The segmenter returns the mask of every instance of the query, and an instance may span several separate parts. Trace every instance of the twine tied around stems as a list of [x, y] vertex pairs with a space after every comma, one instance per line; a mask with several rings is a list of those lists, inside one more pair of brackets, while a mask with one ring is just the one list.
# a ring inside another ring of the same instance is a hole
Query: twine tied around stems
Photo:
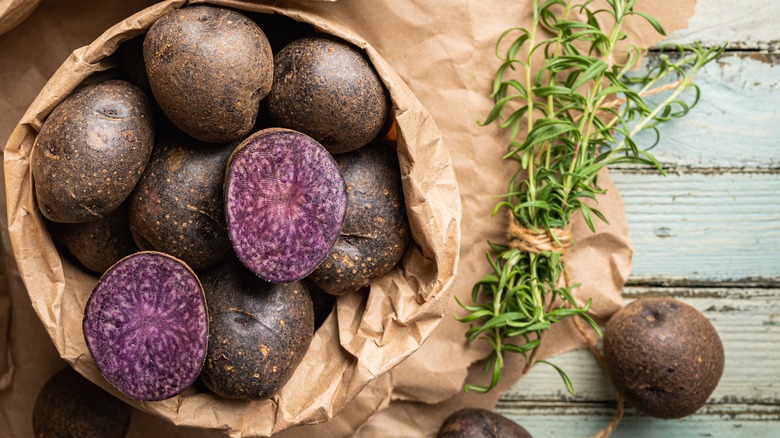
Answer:
[[556, 252], [565, 255], [573, 244], [573, 235], [568, 229], [562, 228], [553, 228], [539, 232], [529, 228], [525, 228], [520, 226], [515, 223], [512, 213], [510, 211], [510, 220], [507, 232], [508, 244], [509, 248], [518, 249], [530, 253], [538, 254], [542, 252]]

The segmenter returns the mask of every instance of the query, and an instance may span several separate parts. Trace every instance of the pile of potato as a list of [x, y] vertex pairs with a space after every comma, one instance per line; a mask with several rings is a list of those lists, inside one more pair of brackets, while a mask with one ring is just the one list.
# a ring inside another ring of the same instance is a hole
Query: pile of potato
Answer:
[[[334, 37], [315, 34], [309, 27], [290, 27], [275, 17], [259, 20], [229, 9], [203, 5], [173, 10], [154, 23], [145, 36], [122, 45], [118, 78], [82, 86], [52, 111], [37, 138], [31, 158], [35, 198], [54, 238], [88, 270], [103, 274], [84, 309], [84, 336], [96, 364], [108, 381], [123, 393], [138, 400], [160, 400], [179, 394], [200, 378], [214, 392], [223, 397], [253, 400], [268, 399], [284, 385], [306, 353], [315, 329], [315, 314], [328, 315], [334, 296], [357, 291], [396, 266], [411, 238], [401, 185], [399, 164], [392, 142], [382, 140], [391, 125], [389, 94], [362, 51]], [[323, 297], [326, 304], [312, 303], [312, 297]]]

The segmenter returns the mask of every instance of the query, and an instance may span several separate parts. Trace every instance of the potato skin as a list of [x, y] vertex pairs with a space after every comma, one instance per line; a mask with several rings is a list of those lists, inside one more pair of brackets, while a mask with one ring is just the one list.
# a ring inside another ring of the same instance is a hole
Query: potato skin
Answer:
[[123, 203], [120, 207], [103, 217], [89, 222], [72, 224], [49, 222], [51, 233], [55, 240], [66, 248], [85, 267], [93, 272], [102, 273], [124, 257], [131, 254], [137, 250], [129, 228], [127, 203]]
[[128, 196], [140, 177], [151, 155], [154, 135], [150, 105], [147, 98], [140, 89], [124, 81], [113, 80], [83, 87], [67, 98], [54, 109], [45, 122], [36, 140], [31, 159], [37, 204], [44, 217], [54, 222], [77, 223], [97, 219], [116, 209]]
[[716, 387], [723, 372], [725, 358], [722, 343], [712, 324], [696, 309], [680, 301], [669, 298], [650, 298], [635, 301], [617, 312], [607, 323], [603, 341], [607, 370], [617, 390], [637, 409], [655, 417], [664, 418], [679, 418], [692, 414], [702, 406]]
[[438, 433], [437, 438], [532, 438], [530, 434], [523, 427], [501, 415], [487, 410], [474, 408], [466, 408], [455, 412], [444, 421]]
[[336, 160], [347, 184], [347, 211], [339, 237], [331, 251], [325, 259], [310, 275], [310, 279], [326, 292], [335, 295], [342, 295], [359, 289], [369, 284], [370, 280], [389, 272], [401, 259], [410, 240], [411, 233], [404, 203], [399, 164], [394, 150], [384, 143], [376, 142], [355, 151], [335, 156]]
[[376, 72], [360, 51], [345, 42], [323, 37], [306, 37], [294, 41], [279, 52], [274, 59], [274, 82], [267, 101], [268, 110], [275, 123], [282, 127], [297, 130], [311, 136], [333, 154], [345, 153], [360, 148], [376, 138], [387, 120], [389, 112], [389, 99], [386, 91]]
[[263, 400], [271, 397], [288, 381], [303, 358], [310, 344], [314, 330], [314, 314], [310, 294], [302, 282], [276, 284], [265, 282], [245, 268], [236, 259], [201, 274], [201, 278], [206, 295], [209, 317], [209, 333], [208, 350], [201, 378], [210, 390], [223, 397], [248, 400]]
[[201, 140], [217, 143], [231, 142], [247, 134], [254, 124], [259, 110], [259, 103], [269, 92], [273, 76], [273, 63], [270, 45], [264, 33], [253, 21], [238, 12], [218, 7], [200, 5], [173, 10], [156, 21], [149, 30], [144, 42], [144, 58], [150, 86], [157, 101], [169, 119], [186, 134]]
[[35, 438], [53, 438], [68, 437], [91, 438], [124, 438], [128, 432], [132, 408], [83, 377], [71, 368], [67, 367], [51, 377], [38, 394], [33, 410], [33, 429]]
[[225, 257], [231, 249], [224, 216], [223, 183], [227, 162], [236, 144], [214, 145], [192, 139], [180, 134], [169, 135], [158, 142], [147, 167], [129, 200], [129, 223], [133, 238], [141, 250], [154, 250], [167, 253], [183, 261], [195, 269], [201, 269], [216, 263]]

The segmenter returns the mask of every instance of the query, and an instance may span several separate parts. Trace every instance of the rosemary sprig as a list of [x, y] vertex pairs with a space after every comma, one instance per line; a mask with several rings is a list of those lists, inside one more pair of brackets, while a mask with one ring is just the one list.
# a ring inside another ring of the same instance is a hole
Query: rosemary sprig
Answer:
[[[663, 173], [659, 163], [649, 151], [659, 142], [658, 124], [683, 116], [698, 102], [699, 89], [692, 81], [692, 75], [723, 52], [724, 48], [676, 47], [662, 51], [659, 63], [644, 76], [633, 77], [629, 74], [640, 58], [641, 51], [635, 47], [623, 48], [621, 42], [627, 36], [620, 30], [628, 17], [639, 16], [646, 20], [661, 34], [666, 35], [660, 23], [649, 15], [634, 10], [635, 0], [606, 0], [608, 7], [592, 10], [592, 0], [534, 0], [531, 29], [513, 28], [503, 33], [497, 42], [496, 53], [501, 62], [493, 83], [494, 106], [482, 124], [498, 123], [500, 127], [510, 130], [512, 139], [503, 158], [520, 164], [493, 211], [494, 216], [502, 209], [510, 213], [512, 226], [525, 232], [503, 244], [490, 242], [487, 259], [492, 271], [473, 286], [471, 306], [458, 302], [469, 313], [458, 320], [471, 325], [466, 334], [469, 341], [481, 339], [489, 343], [493, 350], [486, 363], [486, 372], [493, 372], [489, 385], [466, 384], [464, 391], [487, 392], [498, 384], [507, 351], [524, 356], [527, 370], [533, 363], [544, 333], [555, 323], [572, 316], [582, 318], [600, 335], [600, 327], [587, 313], [591, 304], [590, 298], [581, 306], [572, 295], [573, 285], [558, 282], [565, 273], [566, 236], [574, 215], [579, 212], [591, 230], [595, 231], [594, 218], [607, 222], [603, 214], [585, 202], [605, 192], [598, 185], [597, 174], [603, 167], [615, 164], [651, 165]], [[649, 130], [655, 133], [656, 143], [641, 148], [633, 139], [637, 133]], [[658, 91], [666, 92], [663, 102], [651, 107], [643, 97]], [[568, 391], [573, 394], [572, 383], [562, 369], [545, 361], [559, 372]], [[533, 66], [534, 53], [543, 52], [544, 65]], [[597, 18], [607, 17], [612, 27], [603, 30]], [[693, 98], [689, 103], [681, 97], [687, 89], [694, 89]], [[544, 246], [527, 240], [526, 235], [543, 238]], [[622, 52], [626, 59], [624, 63], [610, 63]], [[524, 126], [528, 132], [524, 139], [519, 136]], [[522, 47], [529, 47], [526, 55], [520, 56]], [[677, 79], [670, 85], [656, 86]]]

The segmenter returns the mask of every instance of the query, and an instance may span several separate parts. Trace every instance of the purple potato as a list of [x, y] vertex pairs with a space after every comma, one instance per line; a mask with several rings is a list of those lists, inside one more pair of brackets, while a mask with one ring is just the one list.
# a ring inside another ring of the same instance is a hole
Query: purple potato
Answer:
[[175, 137], [158, 141], [148, 166], [130, 198], [130, 226], [135, 243], [143, 250], [155, 250], [169, 254], [183, 261], [194, 269], [200, 269], [215, 264], [226, 256], [231, 250], [224, 217], [223, 186], [226, 165], [236, 144], [212, 145], [179, 135]]
[[83, 331], [87, 346], [98, 368], [109, 383], [128, 396], [138, 400], [149, 401], [163, 400], [181, 393], [195, 381], [203, 365], [207, 348], [208, 328], [208, 317], [203, 289], [197, 277], [187, 265], [168, 255], [155, 252], [140, 252], [125, 258], [109, 269], [99, 280], [86, 305], [83, 323]]
[[229, 161], [225, 184], [225, 210], [229, 236], [236, 255], [244, 265], [261, 278], [276, 283], [295, 281], [307, 276], [327, 255], [337, 238], [343, 222], [346, 208], [346, 185], [332, 156], [312, 138], [295, 131], [284, 129], [268, 129], [253, 134], [237, 147]]
[[211, 390], [223, 397], [250, 400], [260, 400], [270, 398], [288, 381], [303, 358], [310, 344], [314, 330], [314, 316], [312, 302], [307, 288], [300, 282], [277, 284], [269, 283], [255, 276], [237, 261], [216, 267], [201, 275], [208, 305], [209, 319], [209, 346], [202, 379]]
[[639, 410], [654, 417], [663, 418], [681, 418], [692, 414], [702, 407], [715, 389], [723, 373], [725, 359], [723, 346], [716, 330], [702, 313], [681, 301], [670, 298], [647, 298], [634, 301], [613, 315], [607, 323], [603, 341], [604, 355], [609, 375], [617, 391], [631, 404]]
[[267, 108], [273, 119], [279, 126], [300, 131], [314, 138], [333, 154], [348, 152], [366, 145], [380, 133], [389, 115], [389, 98], [380, 78], [360, 50], [344, 42], [324, 37], [305, 37], [294, 41], [281, 50], [274, 58], [274, 80], [267, 102]]
[[246, 135], [254, 124], [259, 110], [259, 102], [269, 93], [273, 76], [273, 61], [270, 45], [263, 31], [251, 20], [239, 12], [219, 7], [200, 5], [173, 10], [156, 21], [149, 30], [144, 42], [144, 58], [150, 86], [157, 101], [169, 119], [186, 134], [201, 140], [216, 143], [227, 143]]
[[325, 292], [336, 295], [348, 293], [369, 285], [371, 280], [388, 272], [400, 261], [410, 240], [411, 233], [404, 203], [399, 164], [394, 150], [385, 144], [377, 142], [355, 151], [337, 156], [336, 160], [347, 185], [347, 211], [339, 237], [326, 259], [313, 271], [310, 277]]
[[466, 408], [455, 412], [444, 421], [438, 433], [437, 438], [532, 438], [529, 432], [516, 423], [501, 415], [488, 410], [473, 408]]
[[49, 222], [49, 228], [54, 239], [66, 248], [83, 266], [92, 271], [102, 273], [123, 258], [137, 251], [129, 228], [127, 204], [124, 203], [117, 209], [101, 218], [88, 222], [71, 224], [65, 223]]
[[43, 216], [51, 221], [70, 223], [87, 222], [104, 216], [113, 211], [128, 197], [141, 175], [151, 155], [154, 137], [150, 104], [143, 92], [132, 84], [117, 79], [81, 88], [67, 98], [54, 109], [45, 122], [36, 140], [31, 157], [31, 165], [37, 203]]
[[33, 410], [33, 429], [35, 438], [60, 438], [64, 437], [83, 438], [124, 438], [128, 432], [132, 408], [83, 377], [71, 368], [67, 367], [57, 373], [48, 380], [37, 396]]

